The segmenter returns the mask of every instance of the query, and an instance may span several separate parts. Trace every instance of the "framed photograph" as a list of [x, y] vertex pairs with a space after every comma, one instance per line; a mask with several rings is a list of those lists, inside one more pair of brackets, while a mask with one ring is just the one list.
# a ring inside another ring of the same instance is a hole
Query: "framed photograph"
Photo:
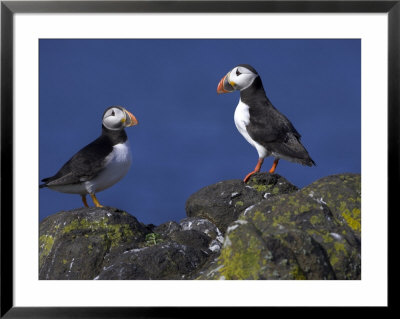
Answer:
[[393, 190], [398, 183], [399, 26], [400, 8], [398, 1], [191, 1], [1, 1], [1, 316], [12, 317], [163, 317], [187, 316], [194, 306], [202, 313], [210, 307], [247, 309], [251, 307], [389, 307], [388, 284], [388, 238], [389, 212], [394, 210]]

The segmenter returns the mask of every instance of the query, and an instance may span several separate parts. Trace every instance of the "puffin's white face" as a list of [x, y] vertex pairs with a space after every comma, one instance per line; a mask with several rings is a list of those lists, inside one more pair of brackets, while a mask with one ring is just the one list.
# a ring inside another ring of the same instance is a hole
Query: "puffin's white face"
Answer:
[[229, 77], [228, 81], [231, 86], [236, 90], [240, 90], [245, 89], [250, 86], [258, 75], [254, 73], [248, 69], [244, 67], [238, 66], [240, 67], [236, 67], [229, 73]]
[[118, 106], [112, 106], [106, 110], [103, 116], [103, 125], [107, 128], [111, 130], [121, 130], [125, 128], [131, 126], [136, 125], [139, 123], [136, 119], [130, 112], [123, 108]]
[[243, 90], [249, 87], [253, 82], [258, 75], [258, 74], [243, 66], [237, 66], [230, 71], [225, 77], [223, 77], [219, 83], [217, 90], [218, 93], [226, 93], [231, 92], [237, 90]]

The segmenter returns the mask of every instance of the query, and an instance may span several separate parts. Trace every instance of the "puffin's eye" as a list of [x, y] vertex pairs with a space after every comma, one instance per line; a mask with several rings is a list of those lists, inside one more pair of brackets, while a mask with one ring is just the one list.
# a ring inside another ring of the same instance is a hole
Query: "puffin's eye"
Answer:
[[243, 74], [237, 69], [236, 71], [236, 75], [239, 76], [241, 74]]
[[113, 109], [111, 115], [111, 116], [115, 116], [115, 113]]

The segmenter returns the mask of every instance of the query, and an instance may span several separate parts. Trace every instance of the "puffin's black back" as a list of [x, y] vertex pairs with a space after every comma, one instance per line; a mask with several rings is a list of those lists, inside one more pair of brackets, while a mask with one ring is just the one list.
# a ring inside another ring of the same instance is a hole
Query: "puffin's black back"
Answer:
[[53, 185], [58, 185], [79, 183], [92, 178], [98, 174], [103, 168], [104, 159], [113, 151], [113, 146], [118, 144], [123, 143], [127, 140], [127, 136], [125, 130], [110, 130], [102, 126], [102, 135], [94, 141], [83, 148], [78, 152], [69, 160], [65, 163], [62, 167], [54, 176], [46, 178], [41, 181], [45, 183], [45, 185], [39, 185], [43, 187], [50, 183]]
[[287, 133], [292, 133], [296, 138], [300, 139], [300, 135], [289, 120], [274, 107], [266, 95], [260, 78], [258, 75], [254, 80], [251, 86], [240, 92], [241, 101], [249, 106], [250, 119], [250, 123], [247, 127], [247, 131], [251, 137], [262, 145], [273, 142], [283, 142]]

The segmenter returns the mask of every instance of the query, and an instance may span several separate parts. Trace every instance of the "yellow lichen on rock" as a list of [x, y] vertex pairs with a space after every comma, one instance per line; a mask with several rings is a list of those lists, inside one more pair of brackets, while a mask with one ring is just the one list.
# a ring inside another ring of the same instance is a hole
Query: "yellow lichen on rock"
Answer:
[[39, 266], [41, 266], [42, 265], [44, 260], [49, 254], [54, 244], [54, 237], [50, 235], [43, 235], [39, 237], [39, 247], [40, 251], [39, 258]]
[[[235, 247], [229, 246], [225, 246], [222, 251], [219, 262], [223, 267], [219, 270], [219, 274], [225, 279], [243, 280], [244, 279], [259, 279], [260, 271], [262, 265], [260, 264], [261, 244], [259, 240], [253, 236], [248, 239], [250, 240], [246, 243], [239, 239], [235, 241]], [[263, 263], [266, 263], [265, 258]]]

